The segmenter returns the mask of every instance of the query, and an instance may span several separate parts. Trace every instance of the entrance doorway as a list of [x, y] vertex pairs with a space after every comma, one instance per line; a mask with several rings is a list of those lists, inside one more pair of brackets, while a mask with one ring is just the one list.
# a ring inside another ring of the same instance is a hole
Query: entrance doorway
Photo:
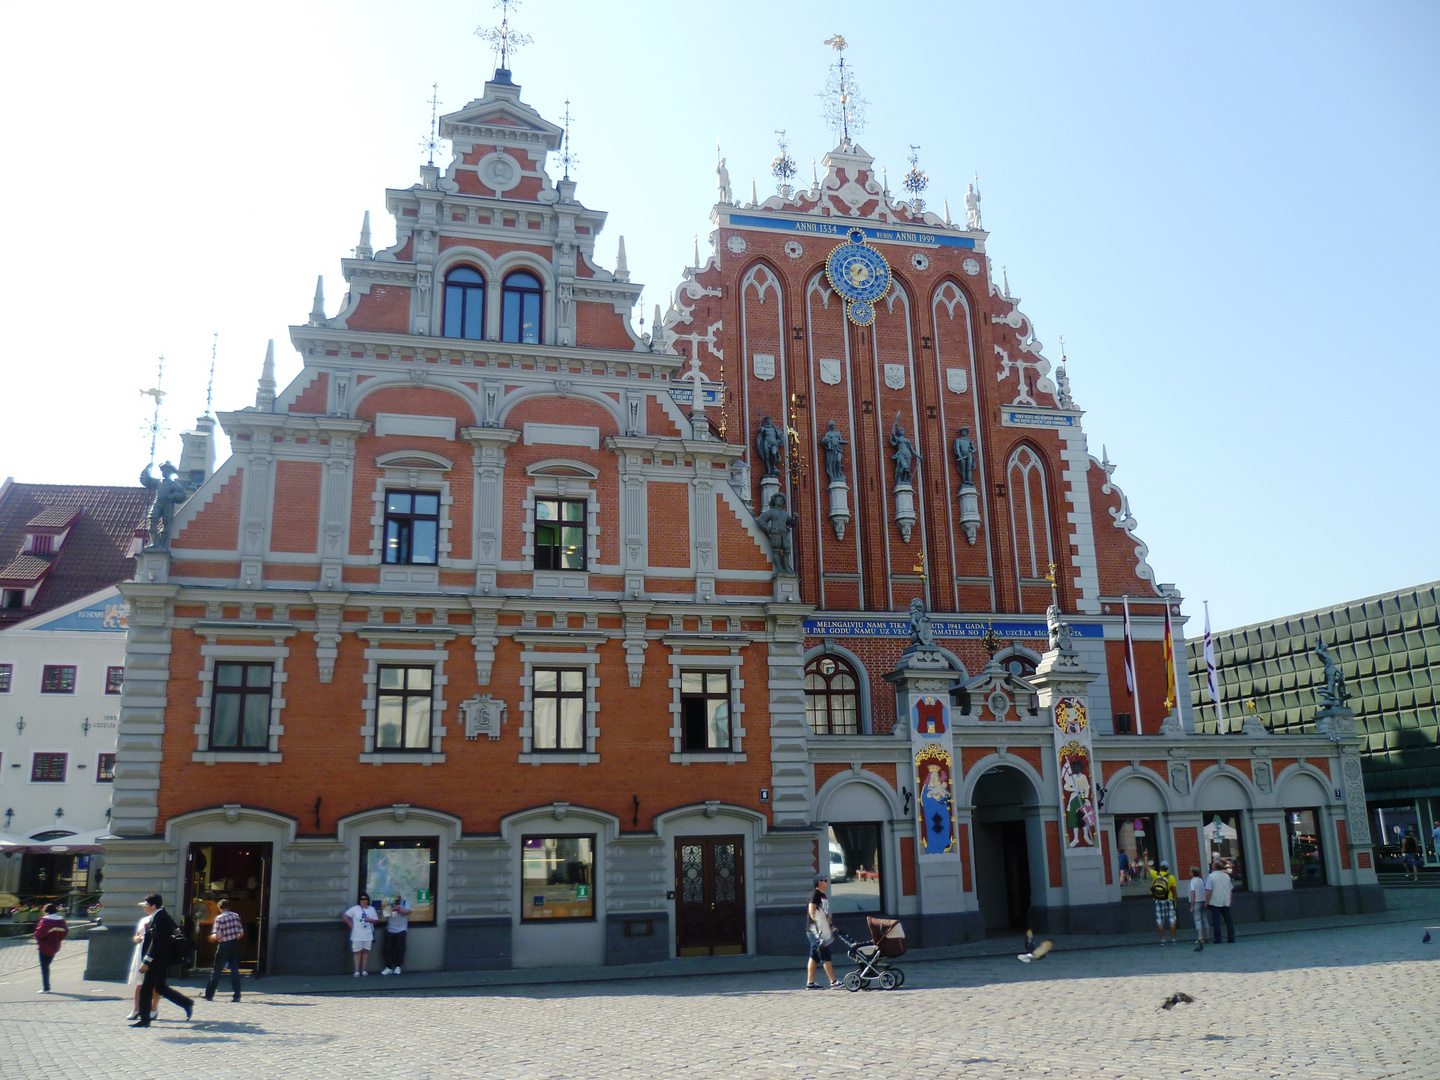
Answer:
[[188, 846], [184, 903], [184, 930], [195, 944], [197, 969], [211, 968], [217, 945], [208, 939], [222, 898], [228, 900], [230, 909], [240, 915], [245, 930], [240, 949], [241, 969], [258, 975], [266, 970], [272, 857], [272, 845], [268, 843], [199, 843]]
[[743, 954], [746, 950], [746, 907], [744, 893], [743, 838], [739, 836], [680, 837], [675, 840], [675, 877], [677, 956], [691, 956]]
[[1038, 825], [1036, 792], [1027, 777], [1012, 768], [997, 766], [987, 771], [976, 785], [973, 796], [974, 850], [977, 896], [987, 932], [1001, 935], [1027, 929], [1032, 898], [1032, 874], [1030, 850], [1030, 830], [1032, 821]]

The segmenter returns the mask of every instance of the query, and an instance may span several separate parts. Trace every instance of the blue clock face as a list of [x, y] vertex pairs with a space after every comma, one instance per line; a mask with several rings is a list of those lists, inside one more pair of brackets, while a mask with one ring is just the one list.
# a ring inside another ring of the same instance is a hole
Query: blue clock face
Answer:
[[891, 284], [891, 271], [883, 256], [875, 249], [865, 244], [863, 231], [851, 230], [849, 242], [840, 245], [831, 252], [826, 261], [826, 275], [833, 289], [845, 300], [851, 303], [873, 304], [887, 293]]

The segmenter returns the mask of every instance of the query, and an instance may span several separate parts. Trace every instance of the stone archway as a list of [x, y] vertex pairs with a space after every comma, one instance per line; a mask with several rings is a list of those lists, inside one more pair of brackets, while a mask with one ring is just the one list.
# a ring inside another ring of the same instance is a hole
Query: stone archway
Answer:
[[977, 898], [987, 934], [1000, 934], [1025, 930], [1035, 897], [1044, 897], [1044, 870], [1045, 850], [1039, 795], [1031, 779], [1016, 767], [992, 764], [976, 781], [971, 794], [974, 862]]

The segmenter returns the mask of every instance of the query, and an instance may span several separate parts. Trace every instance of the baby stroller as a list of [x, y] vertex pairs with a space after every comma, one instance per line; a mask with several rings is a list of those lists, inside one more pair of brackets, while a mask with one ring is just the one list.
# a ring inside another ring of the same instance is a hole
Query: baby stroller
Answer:
[[843, 975], [843, 985], [851, 992], [873, 989], [877, 983], [881, 989], [892, 989], [904, 984], [904, 971], [890, 964], [889, 960], [904, 954], [906, 949], [905, 934], [899, 920], [868, 917], [867, 921], [871, 935], [871, 944], [859, 944], [836, 929], [836, 937], [846, 946], [848, 955], [857, 965], [856, 969]]

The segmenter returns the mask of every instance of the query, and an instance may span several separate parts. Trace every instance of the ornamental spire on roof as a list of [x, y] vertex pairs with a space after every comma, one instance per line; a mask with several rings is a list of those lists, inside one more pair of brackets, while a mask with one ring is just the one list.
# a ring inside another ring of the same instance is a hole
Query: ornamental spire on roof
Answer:
[[510, 11], [519, 7], [520, 0], [495, 0], [493, 7], [502, 11], [502, 23], [497, 27], [477, 28], [475, 33], [490, 45], [496, 57], [496, 82], [509, 82], [509, 57], [510, 53], [534, 41], [531, 35], [517, 32], [509, 27], [508, 18]]
[[826, 85], [824, 114], [827, 125], [840, 137], [840, 146], [844, 149], [850, 149], [852, 135], [858, 135], [864, 126], [864, 107], [867, 103], [858, 96], [852, 69], [846, 65], [844, 54], [849, 45], [841, 35], [834, 34], [824, 42], [839, 54], [837, 62], [830, 67]]

